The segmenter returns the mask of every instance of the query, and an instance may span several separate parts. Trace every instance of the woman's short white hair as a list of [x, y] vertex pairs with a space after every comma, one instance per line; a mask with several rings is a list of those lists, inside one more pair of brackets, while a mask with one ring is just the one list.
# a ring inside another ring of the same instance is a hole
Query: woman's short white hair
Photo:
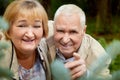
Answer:
[[73, 4], [67, 4], [63, 5], [57, 9], [57, 10], [54, 16], [54, 22], [58, 15], [59, 16], [61, 14], [79, 14], [81, 26], [84, 27], [86, 23], [86, 19], [84, 11], [79, 7]]

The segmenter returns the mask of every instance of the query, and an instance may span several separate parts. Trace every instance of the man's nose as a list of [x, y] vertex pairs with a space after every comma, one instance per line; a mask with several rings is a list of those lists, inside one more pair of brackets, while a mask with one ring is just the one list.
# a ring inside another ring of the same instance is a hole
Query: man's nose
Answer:
[[66, 33], [63, 37], [63, 41], [64, 43], [68, 43], [70, 40], [70, 36], [67, 34]]

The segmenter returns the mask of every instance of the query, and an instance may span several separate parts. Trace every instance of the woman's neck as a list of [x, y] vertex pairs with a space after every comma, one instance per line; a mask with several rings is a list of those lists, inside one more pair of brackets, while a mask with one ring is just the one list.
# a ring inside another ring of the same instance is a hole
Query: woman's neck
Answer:
[[26, 54], [22, 54], [18, 53], [20, 54], [17, 53], [17, 57], [18, 61], [19, 64], [26, 69], [28, 69], [32, 68], [35, 62], [36, 58], [36, 52], [32, 52], [34, 53]]

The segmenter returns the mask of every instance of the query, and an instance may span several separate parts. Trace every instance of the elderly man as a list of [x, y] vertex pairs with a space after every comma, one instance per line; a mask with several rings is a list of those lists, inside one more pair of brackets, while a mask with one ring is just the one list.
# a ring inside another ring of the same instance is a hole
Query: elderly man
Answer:
[[[45, 49], [48, 53], [49, 54], [48, 58], [49, 58], [51, 62], [55, 60], [56, 59], [61, 60], [65, 65], [65, 67], [69, 69], [71, 73], [70, 74], [72, 75], [72, 79], [75, 79], [84, 75], [87, 77], [92, 73], [97, 77], [100, 77], [105, 78], [109, 76], [109, 71], [108, 67], [110, 63], [110, 58], [108, 59], [103, 60], [104, 62], [103, 61], [104, 66], [95, 72], [93, 72], [90, 70], [92, 63], [94, 67], [101, 63], [97, 63], [96, 65], [95, 61], [98, 61], [103, 58], [100, 56], [108, 56], [107, 54], [101, 45], [93, 38], [89, 35], [85, 33], [86, 31], [86, 21], [84, 11], [83, 13], [82, 9], [75, 5], [71, 4], [66, 4], [68, 5], [64, 5], [59, 8], [58, 9], [55, 14], [54, 18], [53, 27], [54, 31], [53, 36], [52, 36], [47, 39], [47, 48]], [[50, 25], [49, 23], [49, 26], [50, 30], [52, 29]]]

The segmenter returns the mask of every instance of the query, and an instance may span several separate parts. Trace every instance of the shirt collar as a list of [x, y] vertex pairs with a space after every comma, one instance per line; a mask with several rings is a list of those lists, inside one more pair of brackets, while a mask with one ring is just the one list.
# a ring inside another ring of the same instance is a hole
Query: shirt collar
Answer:
[[57, 59], [62, 61], [63, 63], [70, 62], [74, 61], [74, 57], [73, 57], [66, 59], [65, 58], [62, 54], [63, 53], [59, 53], [61, 52], [57, 49], [56, 50], [56, 54], [57, 58], [56, 56]]

